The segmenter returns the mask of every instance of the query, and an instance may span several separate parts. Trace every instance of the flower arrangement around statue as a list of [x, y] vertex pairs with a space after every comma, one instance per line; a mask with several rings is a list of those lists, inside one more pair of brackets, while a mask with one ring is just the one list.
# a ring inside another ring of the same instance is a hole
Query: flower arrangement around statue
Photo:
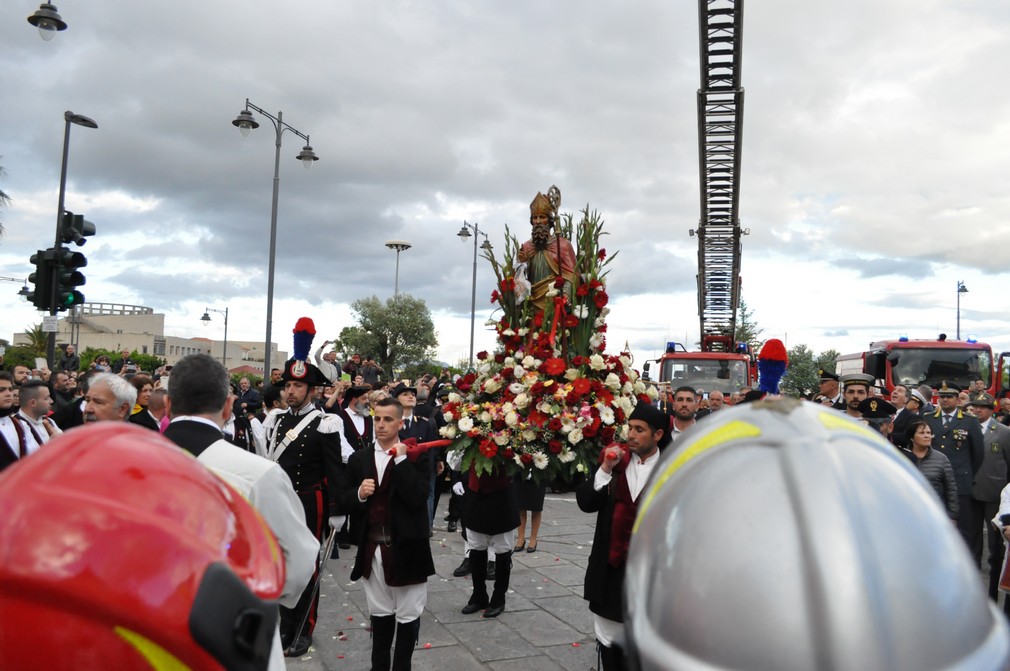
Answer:
[[454, 442], [450, 450], [462, 450], [462, 470], [473, 469], [477, 474], [522, 472], [538, 481], [568, 480], [579, 473], [589, 473], [603, 447], [627, 437], [627, 419], [638, 400], [652, 403], [657, 393], [640, 380], [629, 354], [611, 355], [606, 354], [607, 308], [606, 276], [612, 259], [599, 244], [604, 225], [597, 212], [583, 209], [581, 220], [575, 223], [571, 214], [556, 216], [561, 194], [553, 186], [546, 197], [538, 193], [531, 206], [532, 239], [521, 245], [507, 228], [503, 258], [500, 262], [491, 250], [484, 250], [498, 281], [490, 300], [501, 309], [501, 317], [488, 323], [496, 328], [498, 343], [495, 353], [479, 352], [476, 369], [459, 379], [442, 410], [447, 423], [439, 433]]

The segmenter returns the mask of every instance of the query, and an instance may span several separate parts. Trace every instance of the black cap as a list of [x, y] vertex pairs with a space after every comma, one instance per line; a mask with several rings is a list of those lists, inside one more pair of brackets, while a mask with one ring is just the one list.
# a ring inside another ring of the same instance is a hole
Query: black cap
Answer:
[[371, 388], [367, 386], [352, 386], [345, 391], [344, 400], [348, 402], [356, 398], [366, 394], [371, 391]]
[[417, 392], [416, 388], [400, 383], [392, 390], [391, 395], [394, 398], [398, 398], [402, 394], [408, 392], [412, 393], [416, 396]]
[[663, 430], [664, 434], [658, 442], [658, 448], [664, 448], [671, 442], [672, 438], [669, 416], [654, 406], [650, 403], [642, 402], [638, 402], [627, 420], [639, 420], [644, 422], [654, 430]]
[[819, 381], [826, 381], [831, 380], [838, 381], [839, 377], [834, 373], [827, 371], [823, 369], [818, 369]]
[[894, 416], [898, 409], [889, 402], [883, 399], [874, 397], [863, 399], [858, 406], [858, 410], [861, 414], [863, 419], [881, 421], [887, 420]]
[[329, 386], [332, 384], [326, 376], [314, 365], [308, 362], [295, 359], [290, 359], [285, 364], [282, 376], [282, 381], [286, 383], [291, 381], [304, 383], [311, 387], [324, 386]]

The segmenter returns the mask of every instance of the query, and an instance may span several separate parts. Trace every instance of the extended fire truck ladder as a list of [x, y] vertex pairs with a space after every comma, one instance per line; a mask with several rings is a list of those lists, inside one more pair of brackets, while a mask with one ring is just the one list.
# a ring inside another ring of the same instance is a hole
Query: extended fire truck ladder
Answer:
[[701, 87], [698, 92], [698, 127], [701, 192], [701, 217], [698, 229], [689, 232], [699, 238], [697, 279], [701, 338], [701, 350], [706, 351], [733, 351], [734, 331], [740, 296], [741, 237], [750, 231], [741, 229], [738, 214], [744, 91], [740, 85], [741, 69], [743, 10], [744, 0], [699, 0]]

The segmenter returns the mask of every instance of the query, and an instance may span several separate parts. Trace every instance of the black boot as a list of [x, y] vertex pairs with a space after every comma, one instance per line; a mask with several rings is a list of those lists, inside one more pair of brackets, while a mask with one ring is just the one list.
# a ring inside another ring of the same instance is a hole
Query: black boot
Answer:
[[410, 671], [412, 654], [419, 635], [420, 620], [419, 618], [407, 623], [401, 623], [397, 624], [397, 629], [395, 646], [393, 656], [392, 671]]
[[599, 671], [625, 671], [627, 668], [624, 663], [624, 652], [619, 646], [615, 645], [608, 647], [598, 641], [598, 648], [600, 664]]
[[372, 636], [371, 671], [389, 671], [390, 667], [391, 653], [396, 625], [394, 614], [387, 616], [371, 616]]
[[472, 614], [484, 609], [488, 606], [488, 597], [486, 583], [487, 562], [488, 552], [484, 550], [470, 550], [471, 579], [473, 591], [468, 603], [462, 610], [462, 614]]
[[496, 554], [496, 572], [493, 585], [494, 585], [493, 592], [489, 602], [489, 606], [482, 617], [489, 618], [496, 617], [504, 611], [506, 594], [509, 586], [512, 561], [510, 552], [500, 554]]

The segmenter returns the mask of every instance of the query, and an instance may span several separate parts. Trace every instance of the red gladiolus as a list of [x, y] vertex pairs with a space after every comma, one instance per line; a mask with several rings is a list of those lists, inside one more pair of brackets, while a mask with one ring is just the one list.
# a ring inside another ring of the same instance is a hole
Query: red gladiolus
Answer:
[[605, 260], [606, 256], [606, 252], [605, 248], [601, 248], [598, 252], [597, 257], [599, 261], [601, 261]]
[[554, 439], [549, 441], [548, 445], [550, 453], [556, 454], [560, 454], [562, 450], [562, 442], [556, 439]]
[[607, 305], [609, 298], [605, 291], [597, 291], [594, 297], [594, 303], [598, 309], [601, 309]]
[[563, 359], [553, 357], [546, 360], [542, 365], [542, 369], [545, 374], [555, 376], [563, 374], [567, 367]]
[[579, 318], [572, 314], [568, 314], [565, 319], [565, 326], [568, 328], [573, 328], [577, 326], [579, 322]]
[[503, 278], [500, 284], [500, 288], [503, 293], [509, 292], [513, 292], [515, 289], [515, 280], [513, 276], [508, 276]]
[[493, 290], [491, 294], [491, 302], [494, 303], [499, 301], [500, 297], [498, 290]]
[[576, 290], [576, 295], [582, 297], [588, 296], [589, 292], [589, 286], [586, 284], [580, 284]]
[[564, 288], [563, 287], [566, 279], [562, 276], [556, 276], [554, 283], [554, 287], [558, 289]]
[[534, 317], [532, 322], [534, 327], [538, 329], [542, 327], [544, 318], [543, 312], [538, 312]]

